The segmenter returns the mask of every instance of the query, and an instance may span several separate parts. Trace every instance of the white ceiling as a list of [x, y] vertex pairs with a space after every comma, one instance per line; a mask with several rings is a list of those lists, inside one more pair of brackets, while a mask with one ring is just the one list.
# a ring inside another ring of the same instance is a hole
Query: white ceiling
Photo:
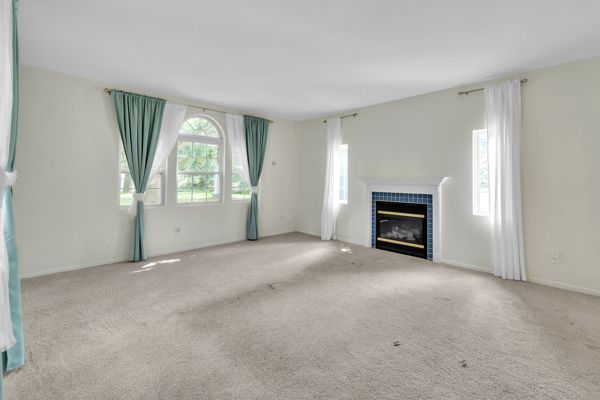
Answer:
[[254, 113], [300, 120], [406, 97], [554, 64], [600, 55], [600, 0], [592, 0], [237, 0], [168, 0], [19, 0], [21, 60], [24, 64], [91, 78], [144, 91], [188, 98]]

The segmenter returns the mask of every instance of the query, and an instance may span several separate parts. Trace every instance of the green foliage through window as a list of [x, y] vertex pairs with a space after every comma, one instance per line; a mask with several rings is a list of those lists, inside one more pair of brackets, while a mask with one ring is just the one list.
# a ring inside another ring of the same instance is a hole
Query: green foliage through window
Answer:
[[232, 165], [232, 200], [249, 200], [251, 195], [251, 187], [243, 181], [239, 173], [237, 165]]
[[220, 137], [219, 131], [213, 122], [206, 118], [199, 116], [194, 117], [190, 118], [183, 123], [179, 132], [181, 134], [187, 134], [204, 136], [217, 138]]
[[[120, 184], [119, 188], [120, 202], [120, 206], [129, 206], [133, 201], [133, 193], [135, 192], [135, 188], [129, 172], [129, 167], [122, 144], [120, 146], [119, 160], [120, 174], [119, 178]], [[159, 171], [159, 173], [148, 183], [145, 194], [144, 204], [148, 206], [153, 206], [162, 205], [163, 201], [163, 194], [162, 187], [163, 183], [164, 171]]]

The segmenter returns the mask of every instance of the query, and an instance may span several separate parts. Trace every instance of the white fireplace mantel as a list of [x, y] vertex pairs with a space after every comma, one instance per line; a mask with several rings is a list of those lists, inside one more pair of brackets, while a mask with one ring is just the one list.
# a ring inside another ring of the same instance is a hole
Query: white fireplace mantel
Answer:
[[441, 208], [441, 186], [449, 177], [387, 178], [363, 177], [358, 179], [364, 183], [366, 188], [365, 192], [366, 198], [364, 203], [366, 207], [364, 214], [366, 218], [365, 221], [365, 238], [364, 243], [366, 247], [371, 247], [371, 228], [372, 192], [378, 192], [407, 193], [424, 194], [428, 194], [432, 195], [433, 224], [433, 262], [440, 262], [441, 256], [441, 225], [442, 221]]

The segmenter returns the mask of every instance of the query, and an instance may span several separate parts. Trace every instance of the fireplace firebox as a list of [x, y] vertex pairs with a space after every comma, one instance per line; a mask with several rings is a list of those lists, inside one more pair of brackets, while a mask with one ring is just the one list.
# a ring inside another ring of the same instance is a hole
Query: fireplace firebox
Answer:
[[427, 259], [427, 205], [423, 204], [394, 202], [376, 201], [376, 248]]

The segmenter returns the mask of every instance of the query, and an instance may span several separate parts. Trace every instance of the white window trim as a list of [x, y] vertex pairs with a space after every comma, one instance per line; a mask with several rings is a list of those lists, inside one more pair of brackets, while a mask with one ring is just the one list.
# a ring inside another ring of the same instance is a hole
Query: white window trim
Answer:
[[487, 129], [477, 129], [472, 132], [472, 193], [473, 198], [472, 199], [473, 202], [472, 207], [473, 211], [473, 215], [480, 216], [489, 217], [489, 211], [484, 211], [479, 208], [480, 203], [479, 178], [479, 155], [479, 137], [482, 133], [487, 135]]
[[[340, 205], [348, 205], [349, 187], [348, 166], [348, 144], [341, 144], [340, 147], [340, 155], [345, 148], [346, 156], [346, 176], [345, 189], [346, 199], [344, 200], [340, 199]], [[341, 172], [341, 163], [340, 164], [340, 174]], [[341, 157], [340, 156], [340, 160], [341, 162]]]
[[[119, 142], [117, 162], [118, 162], [117, 187], [117, 204], [120, 210], [124, 211], [128, 210], [130, 206], [121, 204], [121, 174], [126, 173], [130, 174], [130, 171], [127, 169], [121, 168], [120, 151], [122, 146], [122, 142]], [[157, 172], [161, 177], [161, 202], [158, 204], [154, 204], [148, 205], [144, 204], [144, 209], [153, 208], [160, 208], [166, 206], [166, 178], [167, 174], [165, 164]]]
[[[175, 197], [176, 205], [185, 207], [223, 204], [224, 200], [224, 154], [225, 150], [224, 131], [218, 122], [211, 116], [204, 114], [195, 114], [186, 118], [184, 122], [191, 118], [198, 117], [204, 118], [209, 120], [216, 126], [220, 136], [216, 137], [207, 136], [192, 134], [178, 134], [177, 144], [174, 150], [176, 162], [175, 173]], [[219, 145], [219, 156], [218, 160], [219, 168], [219, 173], [189, 172], [185, 174], [192, 175], [218, 175], [220, 188], [219, 193], [219, 197], [217, 200], [192, 202], [178, 202], [178, 178], [179, 172], [177, 169], [177, 150], [180, 142], [190, 142]]]

